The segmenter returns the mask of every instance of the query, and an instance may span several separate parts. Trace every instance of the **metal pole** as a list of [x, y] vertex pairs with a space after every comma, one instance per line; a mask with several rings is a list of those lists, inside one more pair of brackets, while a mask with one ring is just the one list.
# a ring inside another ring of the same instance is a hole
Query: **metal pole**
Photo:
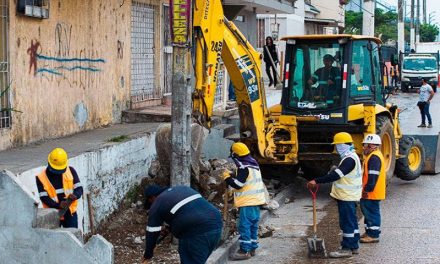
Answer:
[[192, 86], [191, 78], [192, 74], [191, 69], [191, 54], [190, 50], [191, 46], [192, 22], [192, 5], [191, 0], [170, 0], [172, 11], [171, 18], [173, 55], [172, 94], [171, 139], [172, 150], [171, 159], [171, 176], [170, 180], [172, 186], [179, 185], [185, 185], [189, 186], [191, 177], [190, 171], [191, 157], [191, 124], [192, 102], [191, 98]]
[[426, 0], [423, 0], [423, 12], [424, 24], [427, 24], [427, 20], [426, 5]]
[[398, 49], [399, 53], [402, 52], [404, 52], [404, 45], [405, 41], [404, 36], [404, 11], [405, 1], [403, 0], [399, 0], [398, 3]]
[[414, 0], [411, 0], [411, 7], [410, 24], [410, 47], [411, 49], [415, 49], [415, 36], [414, 19]]
[[421, 15], [420, 12], [420, 0], [417, 0], [417, 12], [416, 29], [416, 44], [420, 42], [420, 20], [421, 22], [420, 15]]
[[364, 0], [363, 7], [364, 5], [363, 19], [362, 34], [365, 35], [370, 36], [374, 36], [374, 21], [375, 5], [375, 1], [373, 0]]

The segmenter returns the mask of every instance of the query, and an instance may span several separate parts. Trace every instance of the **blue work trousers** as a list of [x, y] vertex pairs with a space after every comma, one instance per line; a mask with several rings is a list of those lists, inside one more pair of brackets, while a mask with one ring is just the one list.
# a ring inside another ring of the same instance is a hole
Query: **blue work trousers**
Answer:
[[429, 110], [430, 103], [428, 102], [423, 102], [419, 107], [421, 115], [422, 120], [422, 124], [426, 124], [425, 121], [425, 115], [428, 119], [428, 123], [431, 124], [432, 124], [432, 121], [431, 116]]
[[355, 201], [345, 201], [337, 200], [338, 206], [339, 218], [339, 222], [340, 228], [343, 232], [343, 236], [341, 244], [342, 248], [347, 249], [359, 249], [359, 241], [360, 237], [357, 218], [356, 215], [356, 209], [357, 205]]
[[180, 257], [180, 264], [205, 264], [212, 252], [212, 251], [216, 249], [219, 243], [222, 232], [222, 228], [213, 230], [187, 238], [183, 238], [179, 239], [179, 243], [178, 250]]
[[240, 249], [245, 252], [249, 252], [258, 248], [258, 233], [260, 214], [260, 206], [246, 206], [244, 207], [240, 207], [239, 212], [239, 216], [238, 229], [240, 236], [239, 240], [240, 244]]
[[77, 213], [71, 214], [69, 210], [64, 214], [64, 220], [60, 220], [60, 226], [64, 227], [65, 228], [78, 228], [78, 220]]
[[381, 223], [380, 206], [380, 200], [375, 200], [361, 199], [360, 204], [361, 210], [364, 216], [364, 221], [366, 234], [370, 237], [375, 238], [379, 238], [380, 232], [381, 234], [380, 227]]

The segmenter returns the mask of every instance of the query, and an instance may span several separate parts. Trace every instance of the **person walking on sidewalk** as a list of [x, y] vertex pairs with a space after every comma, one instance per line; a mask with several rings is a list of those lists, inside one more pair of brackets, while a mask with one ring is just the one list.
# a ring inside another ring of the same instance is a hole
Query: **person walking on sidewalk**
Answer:
[[[425, 78], [422, 78], [422, 85], [418, 91], [419, 95], [419, 101], [417, 104], [420, 110], [421, 115], [422, 119], [422, 123], [417, 127], [425, 127], [432, 128], [432, 121], [431, 116], [429, 112], [429, 109], [430, 103], [435, 94], [433, 88], [428, 84], [427, 83]], [[428, 126], [426, 126], [425, 120], [425, 116], [427, 117], [428, 121]]]
[[221, 215], [218, 209], [201, 196], [198, 192], [187, 186], [161, 187], [157, 185], [150, 185], [145, 189], [144, 194], [146, 201], [146, 208], [149, 209], [148, 218], [145, 250], [143, 255], [142, 264], [147, 264], [153, 256], [153, 252], [162, 229], [162, 225], [164, 222], [168, 224], [171, 232], [179, 241], [178, 250], [181, 264], [204, 264], [213, 251], [218, 245], [221, 237], [223, 225]]
[[364, 216], [365, 232], [360, 239], [360, 243], [372, 243], [379, 242], [380, 227], [381, 223], [380, 205], [380, 201], [385, 199], [386, 185], [386, 174], [384, 166], [384, 158], [379, 148], [381, 144], [381, 138], [375, 134], [367, 134], [363, 141], [363, 153], [366, 157], [363, 166], [363, 186], [362, 197], [360, 203], [361, 210]]
[[258, 247], [258, 232], [260, 216], [260, 206], [266, 203], [265, 191], [265, 187], [263, 182], [259, 165], [255, 159], [251, 156], [248, 147], [243, 143], [237, 142], [231, 145], [231, 157], [237, 166], [237, 173], [233, 176], [231, 172], [226, 172], [223, 176], [226, 183], [234, 189], [234, 204], [239, 210], [239, 220], [238, 225], [240, 248], [232, 257], [233, 260], [245, 260], [255, 255], [255, 251]]
[[[273, 42], [273, 38], [269, 36], [267, 37], [266, 38], [266, 45], [264, 45], [263, 60], [264, 58], [266, 74], [268, 75], [269, 81], [269, 87], [271, 87], [274, 83], [275, 87], [277, 85], [277, 81], [278, 79], [276, 69], [278, 62], [278, 57], [276, 45]], [[270, 57], [272, 58], [274, 64], [273, 66]], [[271, 74], [271, 68], [272, 69], [273, 77]]]
[[73, 167], [68, 166], [68, 156], [65, 150], [61, 148], [55, 148], [48, 156], [48, 165], [36, 178], [36, 182], [39, 196], [44, 208], [54, 208], [60, 210], [66, 210], [65, 214], [60, 217], [60, 226], [67, 228], [78, 228], [78, 222], [77, 209], [78, 199], [83, 195], [83, 189], [77, 173]]
[[340, 249], [329, 253], [330, 258], [343, 258], [350, 257], [354, 254], [358, 254], [359, 242], [360, 237], [356, 212], [357, 202], [361, 199], [362, 189], [361, 163], [358, 155], [354, 152], [353, 141], [351, 135], [345, 132], [339, 132], [334, 137], [333, 144], [341, 158], [341, 161], [336, 169], [332, 170], [326, 175], [315, 179], [308, 182], [308, 187], [310, 188], [317, 184], [333, 182], [330, 196], [337, 200], [339, 217], [339, 226], [343, 233]]

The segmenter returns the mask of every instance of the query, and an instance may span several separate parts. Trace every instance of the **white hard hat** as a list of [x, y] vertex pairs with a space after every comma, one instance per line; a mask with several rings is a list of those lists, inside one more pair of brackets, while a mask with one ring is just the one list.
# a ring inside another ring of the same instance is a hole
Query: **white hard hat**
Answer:
[[365, 144], [370, 144], [381, 145], [381, 139], [378, 135], [374, 134], [369, 134], [367, 135], [366, 135], [362, 143]]

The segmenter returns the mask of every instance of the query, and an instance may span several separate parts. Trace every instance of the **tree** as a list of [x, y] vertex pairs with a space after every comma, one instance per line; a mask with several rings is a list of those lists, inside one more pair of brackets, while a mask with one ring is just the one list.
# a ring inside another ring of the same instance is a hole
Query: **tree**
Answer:
[[423, 42], [434, 42], [439, 34], [439, 29], [437, 25], [431, 24], [421, 24], [420, 27], [420, 41]]
[[[390, 40], [397, 40], [397, 20], [398, 16], [396, 12], [390, 11], [386, 12], [382, 9], [376, 8], [375, 11], [375, 35], [380, 36], [384, 42]], [[362, 12], [346, 11], [345, 14], [345, 26], [344, 33], [351, 34], [362, 34]]]

